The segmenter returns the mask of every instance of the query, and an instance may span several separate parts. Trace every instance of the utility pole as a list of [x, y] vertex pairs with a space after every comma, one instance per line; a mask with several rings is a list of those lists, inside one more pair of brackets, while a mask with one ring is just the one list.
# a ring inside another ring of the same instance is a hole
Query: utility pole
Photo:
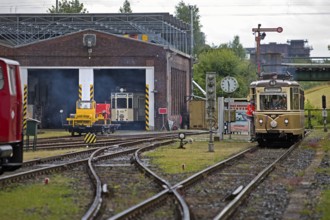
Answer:
[[191, 60], [191, 93], [191, 97], [193, 97], [193, 87], [194, 89], [193, 80], [193, 74], [194, 70], [193, 72], [194, 58], [194, 51], [193, 53], [194, 47], [194, 43], [193, 26], [193, 6], [191, 5], [189, 5], [190, 13], [190, 24], [191, 40], [191, 46], [190, 44], [191, 48], [190, 50]]
[[280, 33], [284, 30], [283, 29], [282, 27], [272, 28], [261, 28], [261, 24], [258, 24], [258, 28], [252, 28], [252, 30], [255, 36], [256, 46], [256, 55], [257, 73], [259, 79], [260, 77], [261, 70], [260, 53], [260, 41], [264, 39], [266, 37], [266, 33], [264, 32], [276, 32]]

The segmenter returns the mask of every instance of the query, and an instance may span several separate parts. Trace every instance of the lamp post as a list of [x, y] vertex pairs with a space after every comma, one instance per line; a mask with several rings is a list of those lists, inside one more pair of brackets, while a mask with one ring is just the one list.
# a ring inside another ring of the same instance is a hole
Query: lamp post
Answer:
[[63, 115], [62, 117], [63, 113], [63, 109], [60, 109], [59, 114], [60, 112], [61, 125], [63, 128]]

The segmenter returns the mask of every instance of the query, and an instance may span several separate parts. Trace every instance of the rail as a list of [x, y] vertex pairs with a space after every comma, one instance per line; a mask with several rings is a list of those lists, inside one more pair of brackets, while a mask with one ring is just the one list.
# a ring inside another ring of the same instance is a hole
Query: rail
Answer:
[[237, 208], [241, 205], [245, 198], [249, 195], [251, 191], [261, 183], [266, 176], [268, 176], [275, 167], [276, 164], [287, 157], [300, 143], [301, 142], [298, 142], [293, 145], [285, 152], [271, 164], [261, 171], [244, 189], [226, 206], [214, 219], [214, 220], [225, 219], [229, 219]]

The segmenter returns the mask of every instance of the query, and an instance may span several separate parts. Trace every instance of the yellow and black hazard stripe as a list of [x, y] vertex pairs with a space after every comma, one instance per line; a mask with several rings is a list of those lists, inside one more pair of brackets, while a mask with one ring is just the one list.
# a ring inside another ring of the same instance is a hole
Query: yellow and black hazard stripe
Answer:
[[82, 84], [79, 84], [78, 95], [79, 100], [82, 100]]
[[23, 101], [23, 129], [26, 129], [27, 125], [27, 100], [28, 92], [28, 88], [26, 84], [24, 84], [24, 92], [23, 96], [24, 94]]
[[150, 130], [149, 125], [149, 86], [150, 85], [146, 84], [145, 95], [145, 128], [148, 132]]
[[87, 133], [84, 138], [84, 143], [88, 144], [92, 143], [95, 143], [96, 141], [96, 135], [93, 133]]
[[91, 101], [94, 100], [94, 87], [91, 83], [90, 85], [90, 99]]

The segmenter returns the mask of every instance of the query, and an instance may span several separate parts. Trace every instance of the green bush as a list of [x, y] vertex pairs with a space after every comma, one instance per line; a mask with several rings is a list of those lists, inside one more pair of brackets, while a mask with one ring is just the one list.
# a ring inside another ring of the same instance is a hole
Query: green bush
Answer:
[[[323, 126], [324, 124], [324, 119], [322, 115], [322, 111], [321, 109], [317, 109], [311, 104], [309, 100], [308, 99], [305, 103], [305, 116], [306, 118], [305, 123], [305, 127], [308, 127], [309, 123], [308, 118], [308, 113], [310, 110], [311, 119], [310, 119], [312, 127], [316, 127]], [[329, 113], [326, 119], [328, 124], [330, 121], [330, 114]]]

